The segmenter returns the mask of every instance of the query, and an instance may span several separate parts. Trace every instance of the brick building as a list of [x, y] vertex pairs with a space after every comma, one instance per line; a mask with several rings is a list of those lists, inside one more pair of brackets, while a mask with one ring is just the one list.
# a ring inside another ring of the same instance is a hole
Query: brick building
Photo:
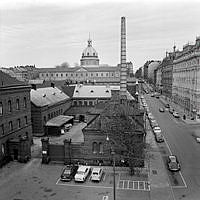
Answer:
[[9, 160], [17, 160], [23, 162], [27, 161], [31, 156], [31, 152], [30, 147], [32, 139], [31, 115], [30, 94], [30, 86], [26, 85], [14, 78], [0, 71], [0, 166], [7, 162]]
[[52, 84], [52, 87], [40, 88], [36, 88], [34, 84], [32, 89], [31, 90], [31, 117], [32, 121], [33, 135], [36, 136], [44, 136], [45, 134], [45, 125], [48, 121], [49, 120], [53, 118], [63, 114], [66, 110], [70, 108], [71, 104], [71, 100], [70, 99], [67, 95]]

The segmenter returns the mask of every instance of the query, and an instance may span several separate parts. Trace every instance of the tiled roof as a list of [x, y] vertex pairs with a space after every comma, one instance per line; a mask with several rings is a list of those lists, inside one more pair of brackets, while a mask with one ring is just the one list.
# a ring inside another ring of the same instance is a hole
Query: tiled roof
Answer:
[[45, 88], [38, 88], [37, 90], [31, 89], [31, 102], [36, 105], [36, 106], [41, 107], [58, 103], [59, 102], [69, 99], [69, 96], [68, 96], [63, 92], [57, 88], [55, 87], [49, 87]]
[[0, 70], [0, 87], [13, 86], [22, 85], [26, 85], [22, 82], [17, 80], [16, 78], [12, 77], [9, 75], [5, 73]]
[[72, 119], [73, 119], [73, 116], [70, 116], [60, 115], [58, 116], [53, 118], [48, 121], [47, 120], [46, 126], [54, 126], [58, 127], [62, 126], [67, 122]]
[[76, 85], [76, 87], [74, 91], [73, 98], [111, 98], [111, 89], [108, 87], [104, 85], [88, 85], [78, 84], [80, 85]]

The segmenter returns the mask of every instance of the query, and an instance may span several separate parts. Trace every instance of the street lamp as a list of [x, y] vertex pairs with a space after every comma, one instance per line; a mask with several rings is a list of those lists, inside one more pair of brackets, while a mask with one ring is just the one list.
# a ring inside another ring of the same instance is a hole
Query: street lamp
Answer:
[[[111, 147], [111, 153], [113, 161], [113, 199], [116, 200], [116, 190], [115, 175], [115, 153], [113, 147], [112, 149], [112, 144]], [[107, 134], [106, 141], [109, 142], [110, 142], [110, 140]]]

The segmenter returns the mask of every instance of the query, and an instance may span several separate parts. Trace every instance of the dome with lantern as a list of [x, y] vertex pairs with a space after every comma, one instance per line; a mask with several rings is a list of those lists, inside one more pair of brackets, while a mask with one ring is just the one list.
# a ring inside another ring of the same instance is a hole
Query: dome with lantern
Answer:
[[92, 41], [89, 37], [88, 44], [88, 46], [83, 50], [82, 55], [80, 62], [81, 66], [95, 66], [99, 65], [98, 53], [96, 51], [92, 46]]

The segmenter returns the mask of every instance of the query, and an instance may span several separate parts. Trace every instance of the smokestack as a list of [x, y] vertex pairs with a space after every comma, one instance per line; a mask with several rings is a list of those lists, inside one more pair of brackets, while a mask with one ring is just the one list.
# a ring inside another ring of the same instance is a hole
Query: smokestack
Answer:
[[127, 81], [127, 74], [126, 57], [126, 24], [125, 17], [121, 17], [121, 57], [120, 74], [120, 95], [122, 99], [126, 99]]

